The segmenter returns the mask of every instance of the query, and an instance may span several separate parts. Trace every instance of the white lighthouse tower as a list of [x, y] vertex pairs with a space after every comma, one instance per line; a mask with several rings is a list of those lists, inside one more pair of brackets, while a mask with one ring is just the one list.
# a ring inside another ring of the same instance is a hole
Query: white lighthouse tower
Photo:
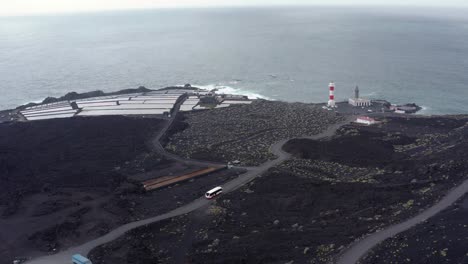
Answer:
[[336, 106], [334, 93], [335, 89], [335, 83], [333, 82], [332, 81], [329, 85], [329, 96], [328, 107], [333, 108], [337, 107]]

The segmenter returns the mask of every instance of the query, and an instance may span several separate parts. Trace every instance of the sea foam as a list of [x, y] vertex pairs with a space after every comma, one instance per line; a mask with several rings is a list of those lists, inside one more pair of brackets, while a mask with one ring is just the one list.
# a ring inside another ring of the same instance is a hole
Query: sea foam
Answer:
[[265, 96], [258, 93], [253, 92], [243, 88], [238, 88], [230, 86], [222, 85], [218, 84], [200, 85], [195, 85], [194, 83], [193, 87], [201, 88], [202, 89], [209, 90], [218, 89], [217, 93], [220, 94], [224, 94], [243, 95], [248, 96], [249, 99], [260, 99], [271, 100], [271, 99]]

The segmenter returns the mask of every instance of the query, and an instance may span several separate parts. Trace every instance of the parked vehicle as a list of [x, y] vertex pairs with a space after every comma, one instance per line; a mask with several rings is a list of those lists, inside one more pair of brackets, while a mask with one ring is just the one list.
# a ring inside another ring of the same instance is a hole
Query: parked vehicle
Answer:
[[92, 262], [87, 258], [79, 254], [76, 254], [72, 256], [72, 263], [75, 264], [92, 264]]

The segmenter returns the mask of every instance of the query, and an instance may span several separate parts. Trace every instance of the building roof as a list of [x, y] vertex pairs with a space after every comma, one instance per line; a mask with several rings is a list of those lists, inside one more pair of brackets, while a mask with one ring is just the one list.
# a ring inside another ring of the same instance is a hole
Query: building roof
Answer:
[[376, 120], [370, 117], [364, 116], [360, 116], [356, 119], [369, 121], [373, 122], [376, 121]]
[[72, 259], [75, 260], [79, 261], [83, 263], [89, 262], [89, 259], [88, 259], [83, 256], [79, 254], [76, 254], [72, 256]]
[[365, 98], [350, 98], [348, 99], [356, 102], [369, 102], [372, 100]]

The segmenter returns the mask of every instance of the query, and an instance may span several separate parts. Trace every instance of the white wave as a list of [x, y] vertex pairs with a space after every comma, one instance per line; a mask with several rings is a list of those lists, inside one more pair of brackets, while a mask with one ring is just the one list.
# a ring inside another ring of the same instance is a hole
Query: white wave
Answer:
[[230, 84], [234, 84], [234, 85], [239, 83], [242, 81], [238, 79], [233, 80], [228, 82]]
[[217, 84], [202, 85], [198, 85], [194, 84], [193, 87], [201, 88], [202, 89], [209, 90], [218, 89], [217, 93], [222, 94], [244, 95], [251, 99], [260, 99], [271, 100], [271, 99], [265, 96], [242, 88], [237, 88], [230, 86], [223, 85]]
[[421, 115], [432, 115], [433, 113], [431, 108], [426, 106], [421, 106], [421, 110], [416, 113], [416, 114]]
[[42, 99], [32, 100], [24, 103], [20, 105], [26, 105], [30, 103], [38, 104], [42, 104], [42, 103], [44, 99], [44, 98]]
[[[372, 92], [362, 93], [359, 94], [363, 97], [366, 98], [378, 98], [377, 94], [378, 95], [379, 94], [375, 91]], [[353, 98], [354, 97], [354, 93], [352, 93]]]

